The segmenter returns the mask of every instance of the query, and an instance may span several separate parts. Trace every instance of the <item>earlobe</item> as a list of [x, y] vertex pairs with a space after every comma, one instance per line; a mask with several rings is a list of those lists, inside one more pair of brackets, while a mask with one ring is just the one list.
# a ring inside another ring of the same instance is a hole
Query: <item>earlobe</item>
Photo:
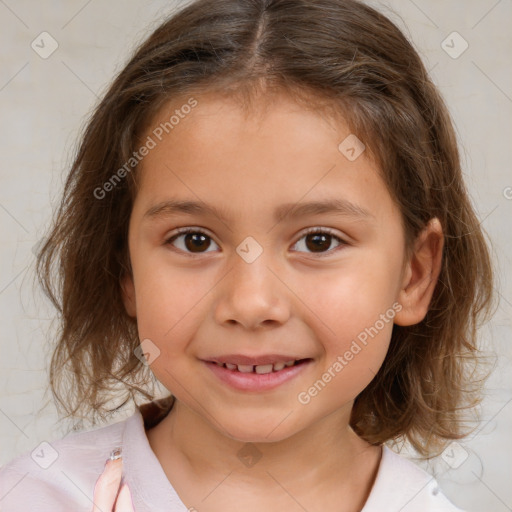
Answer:
[[131, 317], [136, 318], [136, 309], [135, 292], [135, 288], [132, 276], [126, 273], [122, 278], [120, 283], [121, 287], [123, 301], [127, 314]]
[[442, 226], [437, 218], [433, 218], [419, 234], [414, 245], [414, 250], [405, 270], [402, 286], [397, 300], [402, 306], [402, 310], [395, 315], [395, 324], [405, 326], [417, 324], [423, 320], [427, 313], [438, 279], [441, 270], [444, 241]]

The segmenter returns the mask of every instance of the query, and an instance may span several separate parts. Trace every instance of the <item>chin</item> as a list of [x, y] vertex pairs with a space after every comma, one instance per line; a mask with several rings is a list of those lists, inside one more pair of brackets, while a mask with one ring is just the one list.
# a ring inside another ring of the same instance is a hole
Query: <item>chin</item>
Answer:
[[234, 440], [245, 443], [265, 443], [278, 442], [288, 438], [295, 432], [289, 432], [289, 428], [285, 428], [282, 424], [284, 417], [276, 419], [270, 418], [266, 421], [261, 421], [261, 418], [250, 420], [246, 417], [238, 421], [234, 418], [230, 418], [229, 422], [221, 422], [224, 428], [219, 432]]

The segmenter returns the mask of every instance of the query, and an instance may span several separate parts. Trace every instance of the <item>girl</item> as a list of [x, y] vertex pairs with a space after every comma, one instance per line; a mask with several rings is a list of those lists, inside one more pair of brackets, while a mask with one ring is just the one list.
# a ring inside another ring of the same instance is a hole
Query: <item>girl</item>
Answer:
[[[492, 294], [492, 273], [486, 243], [463, 182], [455, 136], [447, 110], [415, 50], [393, 23], [373, 9], [355, 0], [196, 0], [180, 10], [148, 37], [113, 83], [89, 122], [67, 181], [61, 207], [37, 262], [42, 284], [62, 316], [62, 330], [51, 364], [51, 386], [58, 402], [70, 416], [102, 417], [134, 399], [136, 412], [125, 421], [71, 435], [12, 460], [0, 473], [2, 511], [226, 511], [237, 510], [344, 511], [456, 511], [431, 476], [388, 448], [393, 441], [406, 440], [424, 457], [440, 454], [445, 444], [464, 435], [461, 411], [477, 403], [477, 386], [470, 383], [469, 372], [477, 357], [476, 326], [489, 317]], [[170, 393], [159, 401], [146, 389], [154, 375]], [[115, 384], [126, 389], [120, 405], [108, 404]]]

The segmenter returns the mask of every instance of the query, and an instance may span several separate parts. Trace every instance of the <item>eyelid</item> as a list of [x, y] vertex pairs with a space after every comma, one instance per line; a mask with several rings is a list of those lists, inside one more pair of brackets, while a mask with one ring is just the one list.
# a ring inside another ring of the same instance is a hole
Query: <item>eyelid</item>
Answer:
[[349, 243], [341, 236], [340, 236], [337, 231], [331, 228], [325, 227], [317, 226], [315, 227], [307, 228], [303, 231], [301, 232], [299, 237], [298, 237], [297, 241], [304, 236], [311, 233], [315, 233], [319, 232], [326, 233], [332, 236], [337, 238], [345, 243]]
[[175, 232], [170, 238], [174, 237], [180, 234], [192, 232], [197, 233], [195, 232], [199, 232], [205, 234], [211, 238], [214, 239], [214, 238], [210, 231], [205, 228], [204, 228], [197, 226], [187, 226], [185, 227], [179, 227], [175, 229]]

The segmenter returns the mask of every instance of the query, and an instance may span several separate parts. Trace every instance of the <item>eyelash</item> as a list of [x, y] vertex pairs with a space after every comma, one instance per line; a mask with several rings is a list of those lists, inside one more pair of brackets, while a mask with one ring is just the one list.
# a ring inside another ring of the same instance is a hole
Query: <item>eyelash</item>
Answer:
[[[348, 243], [335, 234], [334, 230], [327, 228], [322, 228], [314, 227], [312, 228], [308, 228], [293, 245], [296, 245], [301, 239], [310, 234], [326, 234], [332, 237], [341, 244], [339, 246], [322, 253], [307, 253], [310, 254], [316, 254], [319, 258], [328, 256], [343, 248], [343, 246], [348, 245]], [[174, 234], [164, 242], [165, 245], [169, 245], [181, 235], [192, 233], [197, 234], [202, 234], [213, 240], [213, 238], [204, 231], [198, 228], [186, 227], [188, 228], [178, 228], [176, 233]], [[188, 256], [193, 257], [200, 257], [201, 255], [207, 253], [195, 253], [197, 254], [182, 251], [181, 249], [177, 249], [178, 251], [183, 252]], [[300, 252], [299, 250], [294, 252]]]

